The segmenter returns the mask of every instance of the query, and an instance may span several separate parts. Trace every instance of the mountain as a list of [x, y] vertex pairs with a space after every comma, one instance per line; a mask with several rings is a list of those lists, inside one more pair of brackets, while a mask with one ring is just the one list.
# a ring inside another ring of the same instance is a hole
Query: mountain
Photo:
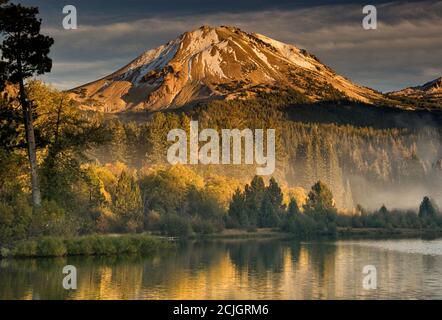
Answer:
[[215, 28], [203, 26], [193, 31], [188, 32], [160, 47], [147, 51], [124, 67], [106, 77], [70, 90], [71, 97], [83, 107], [106, 112], [118, 112], [144, 110], [152, 111], [179, 107], [210, 99], [238, 99], [250, 98], [261, 92], [288, 91], [295, 91], [308, 101], [312, 102], [332, 99], [338, 97], [345, 97], [361, 102], [372, 103], [383, 99], [383, 95], [371, 89], [356, 85], [349, 80], [337, 74], [330, 68], [322, 63], [313, 55], [302, 49], [272, 39], [263, 35], [247, 33], [235, 27], [223, 26]]
[[411, 87], [401, 90], [389, 93], [390, 97], [404, 98], [410, 100], [415, 100], [417, 103], [430, 106], [438, 105], [442, 107], [442, 77], [426, 83], [420, 86]]

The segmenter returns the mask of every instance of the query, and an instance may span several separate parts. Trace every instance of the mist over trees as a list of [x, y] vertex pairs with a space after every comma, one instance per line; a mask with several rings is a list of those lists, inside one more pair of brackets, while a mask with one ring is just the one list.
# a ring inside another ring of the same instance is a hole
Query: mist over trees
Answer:
[[[352, 211], [358, 203], [373, 210], [383, 203], [396, 208], [414, 208], [424, 195], [429, 195], [437, 201], [442, 201], [442, 163], [441, 128], [427, 127], [418, 129], [406, 128], [377, 129], [366, 127], [359, 127], [346, 124], [323, 124], [294, 122], [287, 119], [286, 108], [271, 100], [248, 101], [218, 101], [202, 106], [196, 107], [189, 112], [173, 112], [157, 113], [147, 122], [123, 121], [115, 119], [110, 121], [114, 142], [110, 145], [102, 148], [94, 154], [103, 162], [121, 161], [132, 167], [138, 168], [157, 163], [165, 163], [167, 150], [170, 144], [164, 138], [170, 129], [179, 128], [187, 130], [190, 119], [198, 120], [201, 128], [211, 128], [218, 130], [225, 128], [276, 128], [277, 167], [274, 176], [291, 186], [297, 186], [307, 190], [316, 182], [320, 180], [329, 186], [333, 193], [337, 208]], [[202, 173], [216, 170], [224, 175], [239, 178], [244, 177], [253, 178], [255, 166], [196, 166], [197, 170]]]
[[[268, 228], [289, 232], [300, 237], [336, 234], [340, 228], [384, 228], [441, 229], [442, 222], [437, 203], [442, 197], [442, 152], [440, 127], [378, 129], [345, 123], [323, 124], [292, 121], [289, 114], [297, 111], [297, 103], [306, 103], [298, 94], [262, 94], [253, 100], [215, 101], [185, 109], [138, 116], [142, 121], [129, 121], [124, 117], [111, 117], [82, 110], [67, 95], [31, 77], [51, 70], [51, 60], [47, 57], [53, 40], [41, 35], [37, 9], [5, 4], [0, 1], [0, 30], [5, 36], [1, 45], [2, 57], [0, 64], [2, 91], [0, 101], [0, 242], [7, 245], [25, 239], [51, 236], [66, 237], [90, 234], [129, 233], [149, 232], [153, 234], [185, 237], [210, 234], [230, 228], [252, 231], [258, 228]], [[190, 120], [198, 120], [201, 128], [224, 129], [276, 129], [277, 168], [273, 177], [254, 176], [255, 165], [216, 165], [171, 166], [165, 161], [168, 147], [167, 134], [172, 129], [189, 129]], [[339, 95], [333, 95], [331, 104], [338, 104]]]

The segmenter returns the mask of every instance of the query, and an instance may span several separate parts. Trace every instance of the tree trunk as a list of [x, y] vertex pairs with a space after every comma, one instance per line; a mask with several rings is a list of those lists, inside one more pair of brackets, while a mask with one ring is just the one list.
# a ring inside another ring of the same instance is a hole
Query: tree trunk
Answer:
[[33, 205], [34, 209], [41, 205], [41, 195], [38, 176], [38, 169], [36, 151], [36, 144], [33, 125], [33, 120], [32, 109], [30, 104], [27, 98], [24, 85], [23, 80], [20, 80], [20, 102], [22, 106], [26, 136], [27, 143], [28, 149], [28, 156], [30, 167], [31, 180], [32, 190], [32, 197]]

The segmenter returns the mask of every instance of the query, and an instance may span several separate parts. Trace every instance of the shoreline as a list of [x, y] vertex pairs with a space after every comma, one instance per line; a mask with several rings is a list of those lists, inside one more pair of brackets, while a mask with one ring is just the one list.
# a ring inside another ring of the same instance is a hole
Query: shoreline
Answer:
[[380, 239], [398, 239], [419, 238], [430, 239], [435, 238], [442, 237], [442, 229], [422, 229], [400, 228], [395, 229], [383, 228], [337, 228], [337, 237], [342, 239], [349, 238], [357, 238]]
[[[397, 239], [420, 238], [430, 239], [435, 238], [442, 237], [442, 229], [419, 229], [399, 228], [395, 229], [383, 228], [354, 228], [338, 227], [335, 235], [318, 235], [306, 238], [309, 240], [316, 239], [320, 240], [325, 238], [338, 240], [359, 238], [366, 239]], [[304, 240], [294, 234], [268, 228], [262, 228], [251, 231], [236, 229], [225, 229], [220, 233], [204, 235], [196, 235], [188, 239], [195, 240], [251, 240], [271, 239], [274, 240], [279, 239], [283, 240], [287, 239]]]
[[143, 234], [110, 234], [106, 235], [95, 235], [81, 236], [69, 238], [55, 237], [45, 237], [20, 241], [9, 247], [0, 247], [0, 259], [33, 258], [67, 257], [76, 256], [111, 256], [127, 254], [141, 254], [150, 255], [161, 250], [170, 249], [174, 247], [173, 242], [166, 238], [159, 237]]
[[418, 238], [430, 240], [442, 237], [442, 230], [412, 229], [401, 228], [397, 229], [379, 228], [347, 228], [339, 227], [334, 235], [318, 235], [306, 238], [297, 237], [293, 234], [270, 228], [263, 228], [250, 231], [238, 229], [225, 229], [220, 233], [204, 235], [194, 235], [186, 239], [142, 234], [115, 234], [84, 236], [71, 238], [53, 237], [46, 237], [21, 241], [8, 248], [4, 247], [0, 248], [0, 259], [22, 259], [81, 256], [108, 256], [126, 254], [143, 254], [150, 255], [161, 250], [175, 248], [176, 242], [197, 241], [222, 241], [249, 240], [254, 241], [277, 240], [292, 240], [296, 241], [311, 240], [344, 240], [349, 239], [394, 240]]

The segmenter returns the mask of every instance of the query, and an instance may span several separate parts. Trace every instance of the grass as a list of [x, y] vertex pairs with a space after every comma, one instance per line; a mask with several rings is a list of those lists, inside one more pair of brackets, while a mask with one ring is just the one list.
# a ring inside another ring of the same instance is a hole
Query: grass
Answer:
[[0, 251], [0, 257], [15, 257], [19, 258], [46, 257], [79, 256], [87, 256], [94, 255], [106, 256], [124, 254], [151, 254], [158, 250], [170, 248], [172, 244], [164, 240], [145, 235], [133, 234], [131, 235], [99, 235], [79, 237], [65, 239], [53, 237], [46, 237], [33, 240], [20, 241], [10, 248], [2, 248]]

